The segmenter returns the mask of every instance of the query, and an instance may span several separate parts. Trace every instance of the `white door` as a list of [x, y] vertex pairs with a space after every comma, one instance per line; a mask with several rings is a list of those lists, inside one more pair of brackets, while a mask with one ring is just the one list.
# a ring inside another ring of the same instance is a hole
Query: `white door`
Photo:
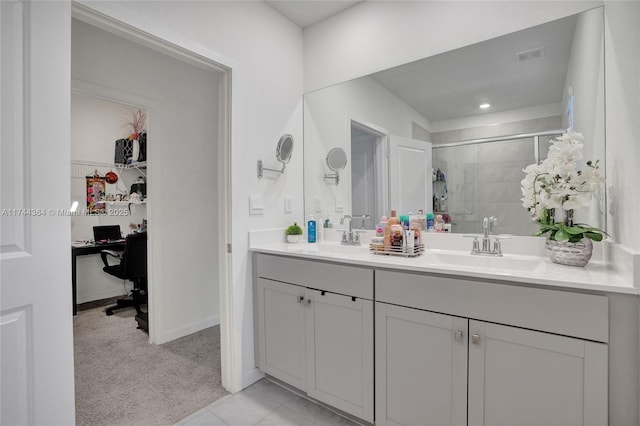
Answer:
[[376, 424], [383, 426], [424, 426], [467, 425], [467, 354], [468, 344], [467, 335], [468, 319], [461, 318], [377, 302], [375, 306], [376, 400]]
[[1, 291], [0, 311], [1, 361], [0, 424], [52, 424], [69, 425], [75, 422], [74, 391], [70, 232], [70, 219], [60, 211], [69, 209], [70, 195], [68, 180], [70, 173], [70, 2], [0, 1], [1, 103], [0, 117], [1, 139], [1, 225], [0, 242]]
[[607, 425], [608, 421], [607, 345], [578, 339], [471, 320], [469, 326], [470, 340], [469, 349], [469, 425], [522, 425]]
[[373, 422], [374, 407], [373, 308], [373, 301], [347, 296], [307, 289], [306, 298], [311, 301], [307, 311], [307, 391], [308, 395], [369, 422]]
[[431, 211], [433, 203], [432, 198], [432, 143], [391, 135], [389, 153], [389, 190], [390, 208], [395, 210], [400, 214], [404, 214], [422, 209], [426, 212]]
[[259, 366], [260, 370], [302, 390], [306, 389], [306, 373], [305, 306], [306, 306], [305, 291], [304, 287], [259, 278], [257, 287], [258, 291], [258, 308]]

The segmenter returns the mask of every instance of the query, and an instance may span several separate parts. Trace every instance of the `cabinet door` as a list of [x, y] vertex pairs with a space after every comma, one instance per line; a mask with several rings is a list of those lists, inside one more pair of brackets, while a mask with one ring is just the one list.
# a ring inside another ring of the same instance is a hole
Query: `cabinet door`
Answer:
[[302, 390], [306, 388], [305, 322], [304, 295], [304, 287], [258, 278], [258, 327], [259, 349], [259, 368], [264, 372]]
[[470, 321], [469, 370], [469, 425], [520, 425], [607, 425], [607, 345], [578, 339], [477, 321]]
[[369, 422], [373, 422], [373, 384], [374, 374], [373, 351], [373, 301], [314, 290], [307, 290], [307, 298], [311, 300], [307, 315], [307, 394], [312, 397]]
[[377, 302], [375, 306], [376, 348], [376, 425], [422, 425], [467, 425], [467, 378], [468, 320], [466, 319]]

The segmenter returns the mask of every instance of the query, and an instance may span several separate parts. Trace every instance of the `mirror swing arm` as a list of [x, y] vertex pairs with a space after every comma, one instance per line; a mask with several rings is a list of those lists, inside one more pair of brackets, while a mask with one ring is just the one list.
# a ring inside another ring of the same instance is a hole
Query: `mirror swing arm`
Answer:
[[337, 171], [334, 173], [329, 174], [325, 173], [324, 175], [324, 179], [326, 180], [333, 179], [335, 180], [335, 185], [338, 185], [340, 181], [340, 179], [339, 172]]
[[257, 160], [257, 175], [260, 180], [263, 176], [263, 172], [266, 171], [270, 171], [282, 174], [284, 174], [285, 169], [287, 165], [283, 163], [282, 168], [281, 170], [275, 169], [267, 168], [263, 166], [263, 161], [261, 160]]
[[292, 151], [293, 147], [293, 137], [289, 134], [284, 134], [280, 139], [277, 146], [276, 153], [276, 157], [278, 161], [282, 163], [282, 169], [278, 170], [279, 169], [268, 168], [264, 167], [261, 159], [257, 160], [257, 177], [261, 180], [264, 171], [269, 171], [277, 173], [284, 174], [285, 169], [291, 158]]

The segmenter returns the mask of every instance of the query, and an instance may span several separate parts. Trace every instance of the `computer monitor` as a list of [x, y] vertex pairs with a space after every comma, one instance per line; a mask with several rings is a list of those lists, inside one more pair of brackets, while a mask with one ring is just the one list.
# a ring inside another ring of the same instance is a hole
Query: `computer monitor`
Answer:
[[93, 226], [94, 241], [97, 243], [118, 240], [122, 239], [121, 231], [119, 225], [108, 225], [104, 226]]

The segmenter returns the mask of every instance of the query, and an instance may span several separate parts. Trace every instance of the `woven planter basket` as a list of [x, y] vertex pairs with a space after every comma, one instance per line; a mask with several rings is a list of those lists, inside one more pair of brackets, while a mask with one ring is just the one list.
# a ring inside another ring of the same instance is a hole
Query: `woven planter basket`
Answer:
[[578, 266], [583, 267], [588, 263], [592, 255], [593, 245], [592, 240], [584, 237], [580, 242], [572, 243], [565, 241], [557, 241], [547, 238], [546, 243], [546, 252], [552, 262], [564, 265], [573, 266]]

